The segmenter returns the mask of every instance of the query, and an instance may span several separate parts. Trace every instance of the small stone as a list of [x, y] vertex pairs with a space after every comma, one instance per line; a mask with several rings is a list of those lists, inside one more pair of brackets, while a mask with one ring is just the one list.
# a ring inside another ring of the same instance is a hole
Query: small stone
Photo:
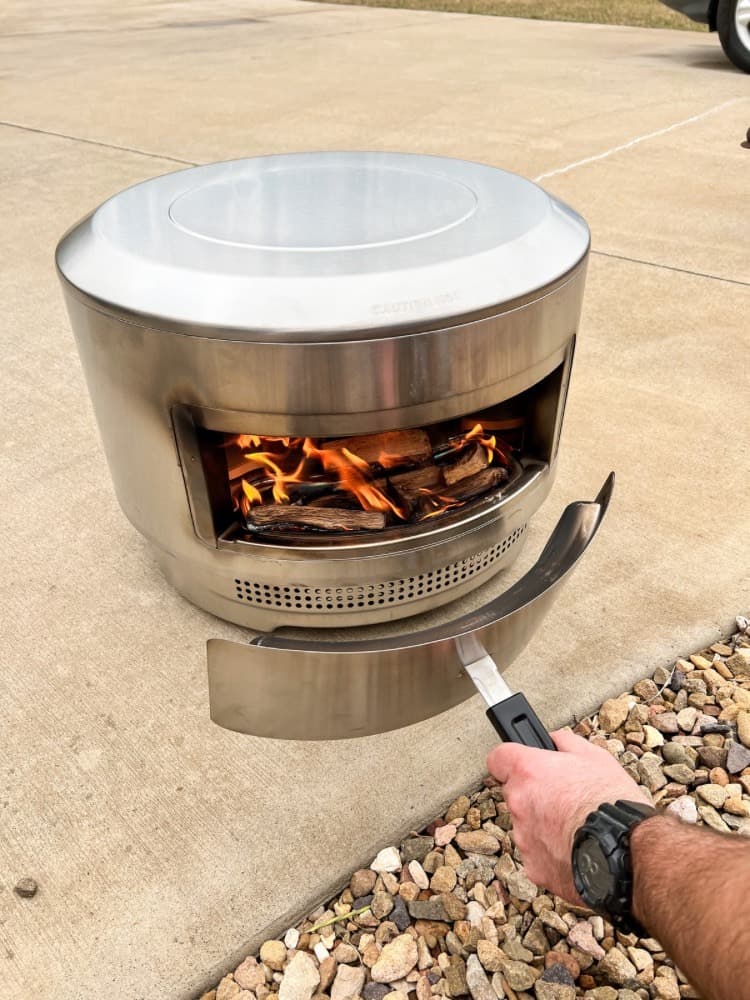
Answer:
[[460, 833], [456, 834], [456, 841], [459, 847], [467, 853], [486, 855], [491, 855], [496, 854], [499, 850], [500, 844], [496, 837], [484, 830], [479, 830]]
[[698, 759], [702, 765], [710, 769], [717, 767], [724, 768], [727, 762], [728, 751], [725, 747], [719, 746], [705, 745], [697, 748]]
[[530, 950], [536, 956], [543, 956], [549, 949], [550, 945], [544, 930], [544, 925], [540, 919], [536, 918], [531, 924], [522, 940], [523, 945]]
[[320, 974], [312, 957], [306, 952], [298, 951], [287, 965], [279, 989], [279, 1000], [310, 1000], [320, 982]]
[[466, 815], [470, 806], [470, 799], [465, 795], [460, 795], [451, 803], [446, 812], [444, 818], [447, 824], [455, 819], [463, 819]]
[[449, 994], [452, 997], [458, 997], [468, 994], [468, 985], [466, 979], [466, 967], [464, 961], [455, 955], [450, 961], [444, 972]]
[[680, 730], [687, 733], [691, 733], [694, 727], [698, 717], [698, 712], [696, 708], [692, 707], [686, 707], [677, 713], [677, 723]]
[[447, 846], [454, 838], [456, 834], [457, 828], [453, 823], [447, 823], [435, 829], [434, 840], [436, 846]]
[[320, 993], [326, 993], [331, 985], [337, 972], [337, 962], [331, 955], [320, 962], [319, 968], [320, 984]]
[[728, 741], [727, 746], [726, 769], [730, 774], [738, 774], [747, 767], [750, 767], [750, 750], [739, 743], [732, 741]]
[[702, 805], [698, 807], [699, 815], [706, 825], [720, 832], [728, 832], [729, 828], [718, 813], [715, 808], [709, 805]]
[[300, 938], [300, 932], [295, 928], [289, 928], [284, 936], [284, 944], [287, 949], [292, 950], [296, 949]]
[[683, 821], [689, 823], [696, 823], [698, 816], [698, 811], [694, 800], [689, 796], [685, 795], [678, 798], [667, 805], [665, 811]]
[[216, 992], [216, 1000], [232, 1000], [241, 992], [241, 988], [235, 980], [227, 974], [219, 983]]
[[737, 714], [737, 730], [740, 741], [746, 748], [750, 748], [750, 711], [742, 710]]
[[419, 971], [431, 968], [434, 963], [431, 953], [423, 936], [419, 936], [417, 939], [418, 961], [418, 967]]
[[654, 749], [665, 744], [664, 736], [656, 729], [650, 725], [644, 725], [645, 745], [648, 749]]
[[[365, 970], [362, 966], [340, 965], [333, 983], [330, 994], [331, 1000], [350, 1000], [361, 995], [365, 980]], [[280, 996], [280, 1000], [285, 999]]]
[[340, 942], [334, 949], [332, 955], [336, 962], [342, 964], [349, 964], [359, 962], [360, 955], [356, 948], [352, 945], [346, 942]]
[[617, 947], [613, 947], [598, 964], [598, 972], [613, 986], [624, 986], [629, 980], [636, 978], [637, 970], [633, 964]]
[[662, 976], [658, 976], [653, 983], [653, 995], [656, 1000], [680, 1000], [681, 994], [677, 983], [670, 980]]
[[726, 664], [732, 671], [735, 677], [742, 676], [750, 676], [750, 648], [738, 648], [734, 654], [726, 660]]
[[466, 980], [469, 991], [473, 1000], [496, 1000], [495, 995], [489, 980], [476, 954], [470, 954], [466, 962]]
[[566, 952], [553, 951], [548, 951], [545, 957], [545, 968], [549, 969], [554, 965], [559, 965], [564, 967], [568, 972], [574, 981], [580, 976], [581, 970], [580, 966], [573, 956]]
[[668, 764], [690, 764], [690, 759], [687, 750], [684, 745], [674, 742], [667, 742], [663, 747], [661, 752], [664, 759]]
[[349, 885], [352, 895], [354, 899], [367, 895], [373, 892], [377, 876], [376, 872], [371, 869], [362, 869], [355, 872], [352, 876]]
[[387, 872], [394, 872], [398, 870], [402, 867], [401, 857], [397, 848], [391, 846], [382, 849], [376, 856], [370, 866], [371, 870], [376, 873]]
[[700, 786], [695, 790], [698, 797], [716, 809], [720, 809], [723, 805], [726, 798], [726, 793], [725, 788], [719, 785], [710, 783]]
[[657, 696], [659, 691], [657, 684], [652, 679], [645, 679], [636, 683], [633, 689], [635, 694], [639, 696], [644, 701], [648, 701]]
[[657, 730], [663, 734], [671, 735], [678, 733], [679, 729], [676, 712], [664, 712], [655, 714], [652, 720], [652, 724]]
[[456, 884], [457, 878], [455, 869], [449, 866], [445, 865], [436, 869], [430, 881], [430, 887], [432, 891], [439, 894], [452, 891]]
[[542, 982], [559, 985], [574, 986], [574, 980], [567, 968], [559, 964], [554, 964], [543, 971], [540, 978]]
[[499, 972], [502, 968], [502, 964], [506, 957], [499, 947], [486, 940], [479, 940], [477, 947], [477, 956], [483, 967], [490, 972]]
[[598, 716], [600, 728], [607, 733], [614, 733], [627, 719], [630, 709], [630, 702], [625, 698], [619, 698], [606, 700], [599, 710]]
[[663, 774], [673, 781], [686, 785], [690, 784], [695, 778], [694, 770], [688, 764], [674, 764], [663, 767]]
[[652, 793], [662, 788], [667, 784], [667, 780], [662, 772], [659, 759], [655, 754], [649, 753], [645, 753], [639, 760], [637, 766], [638, 771], [641, 781]]
[[527, 877], [521, 868], [507, 876], [506, 883], [510, 894], [517, 899], [527, 902], [531, 902], [538, 894], [538, 887]]
[[729, 796], [723, 804], [723, 810], [735, 816], [744, 817], [750, 817], [750, 802], [745, 801], [739, 796]]
[[[539, 917], [545, 926], [555, 931], [562, 937], [566, 937], [568, 933], [569, 927], [558, 913], [553, 909], [542, 911]], [[550, 898], [546, 896], [538, 898], [546, 900]]]
[[265, 972], [262, 965], [258, 963], [256, 959], [252, 956], [245, 959], [234, 972], [234, 978], [242, 990], [255, 992], [261, 986], [265, 986]]
[[389, 920], [403, 933], [411, 923], [411, 919], [407, 910], [406, 904], [401, 897], [395, 898], [393, 907], [389, 915]]
[[535, 993], [537, 1000], [575, 1000], [576, 995], [575, 986], [546, 981], [543, 976], [535, 983]]
[[429, 888], [429, 879], [425, 871], [419, 861], [414, 860], [408, 863], [408, 870], [411, 877], [415, 884], [421, 889], [425, 890]]
[[365, 985], [362, 996], [363, 995], [364, 1000], [384, 1000], [385, 996], [390, 992], [390, 987], [387, 985], [370, 981]]
[[509, 959], [519, 962], [531, 962], [534, 957], [532, 952], [523, 946], [522, 942], [516, 937], [508, 937], [506, 934], [506, 938], [503, 942], [501, 948], [505, 956]]
[[394, 901], [393, 897], [384, 891], [374, 893], [370, 906], [371, 914], [378, 920], [382, 920], [391, 913], [394, 907]]
[[401, 883], [398, 889], [398, 895], [406, 904], [420, 897], [420, 889], [412, 880], [407, 882]]
[[35, 896], [38, 890], [38, 884], [32, 877], [21, 877], [14, 887], [14, 891], [20, 898], [31, 898]]
[[318, 941], [313, 947], [313, 951], [319, 962], [321, 963], [330, 957], [328, 949], [323, 943], [322, 941]]
[[434, 848], [435, 842], [433, 837], [423, 836], [416, 836], [405, 839], [401, 845], [401, 853], [404, 863], [408, 865], [412, 861], [417, 861], [422, 863], [429, 852]]
[[414, 968], [418, 960], [418, 954], [415, 939], [408, 934], [402, 934], [389, 943], [385, 945], [378, 959], [371, 971], [372, 979], [377, 982], [390, 983], [403, 978]]
[[605, 956], [605, 951], [596, 940], [590, 923], [584, 920], [577, 923], [570, 931], [568, 935], [568, 939], [569, 944], [575, 947], [580, 951], [591, 956], [596, 959], [603, 959]]
[[275, 940], [268, 940], [261, 945], [260, 954], [261, 961], [274, 971], [280, 971], [283, 969], [287, 953], [285, 945], [281, 941]]
[[511, 989], [516, 990], [526, 990], [531, 988], [537, 980], [537, 974], [531, 967], [520, 961], [505, 961], [503, 968], [503, 973]]

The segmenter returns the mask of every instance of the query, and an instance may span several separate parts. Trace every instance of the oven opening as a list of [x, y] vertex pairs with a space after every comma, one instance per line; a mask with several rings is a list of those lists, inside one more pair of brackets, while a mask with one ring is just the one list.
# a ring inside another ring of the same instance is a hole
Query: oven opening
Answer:
[[[201, 461], [192, 463], [192, 480], [199, 464], [200, 489], [187, 482], [197, 533], [223, 547], [231, 543], [304, 544], [390, 536], [399, 529], [420, 530], [471, 512], [475, 507], [509, 493], [523, 478], [526, 468], [551, 463], [555, 452], [563, 365], [525, 392], [488, 408], [428, 426], [345, 437], [321, 437], [266, 435], [247, 428], [236, 431], [208, 429], [192, 416], [190, 437]], [[178, 444], [185, 439], [176, 420]], [[196, 502], [204, 508], [196, 519]]]

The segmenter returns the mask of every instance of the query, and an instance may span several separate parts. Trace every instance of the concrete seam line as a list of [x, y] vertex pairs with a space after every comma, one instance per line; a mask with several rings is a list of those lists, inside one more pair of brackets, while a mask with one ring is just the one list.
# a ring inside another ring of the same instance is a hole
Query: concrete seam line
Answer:
[[722, 282], [730, 283], [750, 288], [750, 282], [721, 275], [709, 273], [658, 262], [600, 250], [592, 249], [591, 254], [613, 259], [639, 264], [645, 266], [672, 271]]
[[603, 152], [579, 160], [557, 169], [540, 174], [534, 179], [537, 183], [542, 180], [567, 173], [579, 167], [605, 159], [614, 154], [631, 148], [650, 139], [662, 136], [687, 125], [691, 124], [716, 113], [742, 100], [738, 96], [690, 117], [649, 133], [643, 134]]
[[153, 152], [84, 137], [72, 135], [53, 130], [45, 129], [0, 119], [0, 126], [38, 134], [52, 136], [70, 140], [74, 142], [89, 144], [104, 148], [127, 152], [151, 158], [164, 160], [188, 166], [198, 166], [198, 163], [164, 154]]

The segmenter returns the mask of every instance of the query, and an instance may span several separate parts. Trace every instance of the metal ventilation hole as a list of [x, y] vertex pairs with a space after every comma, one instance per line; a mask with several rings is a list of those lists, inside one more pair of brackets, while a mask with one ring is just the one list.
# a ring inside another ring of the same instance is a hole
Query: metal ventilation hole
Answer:
[[526, 530], [525, 524], [516, 529], [495, 545], [457, 562], [413, 577], [379, 582], [374, 584], [329, 588], [294, 585], [280, 586], [235, 578], [236, 600], [258, 607], [315, 611], [352, 610], [402, 604], [443, 591], [459, 584], [482, 572], [518, 542]]

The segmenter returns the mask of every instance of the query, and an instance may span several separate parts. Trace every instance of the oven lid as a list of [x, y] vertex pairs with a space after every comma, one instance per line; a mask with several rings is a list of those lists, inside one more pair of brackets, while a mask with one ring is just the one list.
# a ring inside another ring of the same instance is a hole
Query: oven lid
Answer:
[[107, 310], [143, 318], [155, 328], [249, 341], [289, 340], [311, 342], [354, 337], [382, 337], [453, 324], [476, 315], [491, 314], [545, 294], [583, 261], [589, 248], [589, 228], [578, 214], [530, 181], [500, 169], [456, 159], [408, 154], [369, 152], [317, 152], [251, 158], [182, 170], [140, 183], [112, 197], [68, 233], [57, 248], [57, 265], [65, 281]]

